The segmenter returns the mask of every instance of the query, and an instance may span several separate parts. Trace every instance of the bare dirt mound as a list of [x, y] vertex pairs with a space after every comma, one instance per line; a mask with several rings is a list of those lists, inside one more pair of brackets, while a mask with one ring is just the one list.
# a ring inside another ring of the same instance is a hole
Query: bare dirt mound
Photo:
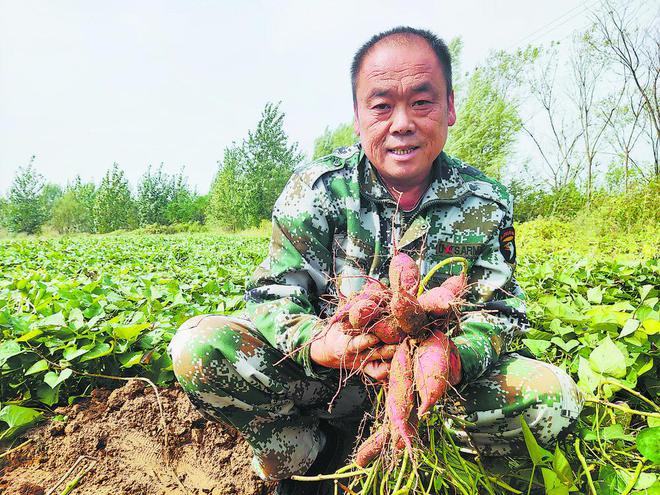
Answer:
[[[0, 468], [0, 493], [43, 495], [84, 455], [74, 473], [96, 460], [94, 467], [83, 476], [73, 494], [79, 495], [132, 495], [189, 494], [229, 495], [233, 494], [266, 495], [273, 491], [275, 485], [262, 482], [250, 469], [251, 450], [234, 429], [208, 422], [199, 415], [179, 387], [160, 391], [169, 434], [169, 467], [164, 456], [164, 437], [157, 400], [152, 388], [140, 381], [133, 381], [114, 391], [97, 389], [90, 399], [70, 407], [60, 408], [57, 412], [68, 417], [67, 422], [51, 422], [30, 432], [31, 443], [3, 459]], [[74, 476], [70, 475], [53, 493], [59, 494]]]

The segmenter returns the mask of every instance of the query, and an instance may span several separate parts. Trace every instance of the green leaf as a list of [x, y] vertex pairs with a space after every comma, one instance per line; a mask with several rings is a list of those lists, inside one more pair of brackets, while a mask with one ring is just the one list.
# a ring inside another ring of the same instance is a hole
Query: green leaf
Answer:
[[52, 388], [56, 387], [67, 379], [72, 375], [72, 370], [69, 368], [64, 368], [59, 374], [55, 372], [51, 371], [45, 375], [43, 381], [47, 384]]
[[15, 340], [18, 342], [23, 342], [28, 341], [44, 333], [43, 332], [43, 331], [39, 329], [33, 329]]
[[588, 360], [581, 356], [579, 356], [578, 376], [579, 378], [578, 386], [584, 391], [588, 393], [593, 393], [603, 380], [603, 376], [593, 371], [593, 370]]
[[70, 348], [65, 349], [63, 353], [63, 358], [67, 361], [71, 361], [84, 354], [90, 351], [88, 349], [72, 347], [68, 347]]
[[558, 337], [553, 337], [550, 342], [558, 346], [567, 353], [569, 353], [576, 347], [581, 343], [577, 339], [572, 339], [566, 342], [562, 339]]
[[48, 370], [49, 366], [47, 361], [45, 359], [41, 359], [33, 364], [25, 373], [26, 376], [41, 372], [47, 370]]
[[21, 354], [23, 351], [20, 345], [16, 342], [12, 340], [9, 340], [4, 342], [0, 343], [0, 366], [4, 365], [8, 359], [14, 356]]
[[552, 466], [553, 470], [556, 474], [563, 484], [569, 487], [573, 486], [574, 482], [574, 474], [568, 461], [562, 451], [556, 445], [555, 449], [552, 462]]
[[79, 362], [81, 363], [102, 357], [107, 355], [111, 353], [113, 349], [113, 346], [107, 343], [101, 343], [96, 345], [88, 352], [80, 358]]
[[32, 408], [25, 407], [14, 405], [5, 405], [0, 411], [0, 421], [6, 422], [9, 428], [0, 435], [0, 439], [4, 439], [9, 438], [15, 434], [19, 429], [24, 428], [33, 424], [40, 420], [43, 415], [42, 413]]
[[130, 340], [135, 339], [139, 333], [151, 326], [151, 323], [143, 323], [139, 324], [119, 326], [115, 327], [113, 331], [115, 338]]
[[637, 448], [642, 455], [656, 464], [660, 464], [660, 427], [650, 427], [644, 429], [638, 433], [636, 440]]
[[601, 287], [593, 287], [587, 290], [587, 298], [590, 303], [598, 304], [602, 304], [602, 300], [603, 294], [600, 288]]
[[122, 354], [117, 356], [120, 362], [124, 368], [129, 368], [137, 364], [139, 364], [142, 357], [144, 353], [141, 351], [134, 352], [130, 352]]
[[633, 318], [627, 320], [622, 329], [619, 335], [619, 338], [621, 338], [631, 334], [635, 332], [639, 326], [640, 325], [640, 321]]
[[527, 339], [523, 339], [523, 343], [528, 347], [535, 356], [540, 357], [544, 354], [551, 345], [551, 342], [546, 340]]
[[660, 425], [660, 420], [659, 418], [651, 417], [647, 417], [647, 423], [649, 427], [659, 427]]
[[626, 373], [626, 368], [625, 357], [621, 351], [614, 343], [608, 335], [592, 352], [589, 357], [589, 361], [594, 371], [604, 374], [619, 378], [625, 377]]
[[539, 445], [525, 421], [523, 416], [521, 416], [521, 425], [526, 446], [531, 459], [535, 466], [546, 463], [552, 459], [552, 454], [548, 451], [544, 449]]
[[42, 319], [36, 322], [36, 323], [32, 325], [36, 328], [55, 326], [61, 327], [66, 326], [66, 323], [62, 312], [58, 312]]
[[640, 292], [640, 298], [642, 302], [646, 299], [650, 292], [654, 287], [653, 285], [649, 284], [645, 285], [642, 285], [644, 286], [638, 288], [639, 294]]

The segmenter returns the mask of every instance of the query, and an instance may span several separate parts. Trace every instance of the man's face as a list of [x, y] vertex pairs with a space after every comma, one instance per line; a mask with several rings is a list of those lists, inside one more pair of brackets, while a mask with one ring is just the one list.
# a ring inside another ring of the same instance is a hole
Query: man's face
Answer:
[[452, 94], [447, 96], [446, 86], [440, 64], [430, 46], [421, 38], [383, 39], [373, 47], [364, 59], [356, 80], [356, 103], [354, 109], [354, 125], [366, 155], [389, 186], [399, 188], [424, 183], [428, 179], [433, 161], [441, 152], [446, 142], [448, 129], [456, 121]]

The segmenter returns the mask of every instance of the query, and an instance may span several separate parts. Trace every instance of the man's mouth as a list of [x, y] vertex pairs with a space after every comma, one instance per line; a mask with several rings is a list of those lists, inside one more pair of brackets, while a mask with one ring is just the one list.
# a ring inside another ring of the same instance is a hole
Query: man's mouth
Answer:
[[411, 147], [401, 148], [395, 148], [389, 149], [389, 152], [399, 156], [404, 156], [408, 154], [410, 154], [414, 151], [420, 147], [417, 146], [409, 146]]

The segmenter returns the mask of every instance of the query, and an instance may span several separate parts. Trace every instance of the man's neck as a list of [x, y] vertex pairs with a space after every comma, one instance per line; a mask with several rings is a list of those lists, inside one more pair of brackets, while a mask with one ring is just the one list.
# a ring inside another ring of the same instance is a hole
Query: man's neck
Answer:
[[427, 190], [431, 180], [431, 173], [425, 180], [412, 185], [404, 184], [390, 184], [387, 180], [383, 179], [383, 181], [390, 193], [398, 203], [400, 209], [404, 211], [409, 211], [415, 208], [426, 191]]

